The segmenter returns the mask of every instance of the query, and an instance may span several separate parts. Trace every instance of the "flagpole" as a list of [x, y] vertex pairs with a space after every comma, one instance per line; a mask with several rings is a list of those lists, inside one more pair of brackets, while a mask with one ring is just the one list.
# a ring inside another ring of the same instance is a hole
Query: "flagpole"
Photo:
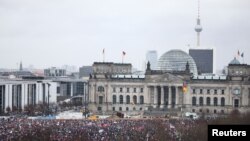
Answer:
[[243, 51], [241, 55], [243, 62], [244, 65], [244, 53]]
[[105, 62], [105, 52], [103, 55], [103, 62]]
[[122, 54], [122, 65], [124, 61], [124, 57], [126, 53], [123, 51]]
[[105, 49], [103, 49], [103, 62], [105, 62]]
[[237, 55], [237, 59], [240, 59], [241, 55], [239, 50], [238, 49]]

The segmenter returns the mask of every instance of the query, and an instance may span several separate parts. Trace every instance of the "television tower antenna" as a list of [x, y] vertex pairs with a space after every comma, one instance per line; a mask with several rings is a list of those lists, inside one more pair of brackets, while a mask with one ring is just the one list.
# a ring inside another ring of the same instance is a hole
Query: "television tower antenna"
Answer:
[[197, 47], [201, 46], [200, 45], [200, 32], [202, 31], [202, 27], [200, 23], [201, 19], [200, 21], [200, 0], [198, 0], [198, 14], [197, 23], [195, 27], [195, 31], [197, 32]]

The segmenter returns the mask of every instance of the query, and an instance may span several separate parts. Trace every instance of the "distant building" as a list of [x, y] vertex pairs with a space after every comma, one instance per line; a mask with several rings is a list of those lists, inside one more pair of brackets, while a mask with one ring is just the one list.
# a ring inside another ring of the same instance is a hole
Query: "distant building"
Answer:
[[198, 70], [198, 74], [208, 74], [217, 73], [214, 71], [216, 71], [213, 65], [214, 65], [214, 51], [216, 50], [210, 49], [201, 48], [200, 43], [200, 34], [202, 30], [203, 29], [201, 25], [200, 12], [200, 3], [198, 0], [197, 22], [195, 27], [195, 31], [197, 34], [197, 44], [196, 48], [193, 49], [189, 49], [189, 54], [194, 60], [196, 64]]
[[55, 67], [50, 67], [52, 68], [45, 69], [44, 72], [44, 76], [47, 77], [55, 77], [62, 76], [66, 76], [66, 70], [64, 69], [59, 69]]
[[152, 69], [155, 70], [157, 66], [157, 62], [158, 56], [157, 55], [157, 51], [153, 50], [151, 50], [147, 52], [146, 57], [146, 63], [149, 62], [150, 62], [151, 66]]
[[2, 72], [1, 76], [5, 77], [6, 78], [20, 78], [30, 76], [34, 76], [34, 74], [29, 71], [13, 71], [9, 72]]
[[214, 68], [213, 66], [214, 62], [214, 50], [212, 49], [189, 49], [189, 54], [194, 60], [196, 64], [198, 71], [199, 74], [207, 73], [211, 73], [212, 75]]
[[42, 69], [33, 69], [32, 72], [35, 76], [44, 76], [44, 70]]
[[76, 79], [65, 78], [61, 79], [55, 79], [52, 81], [57, 83], [57, 95], [64, 96], [73, 97], [71, 96], [83, 95], [85, 92], [85, 84], [87, 87], [87, 82], [82, 80]]
[[23, 69], [22, 61], [19, 66], [19, 70], [5, 70], [1, 72], [0, 73], [0, 78], [18, 78], [27, 77], [31, 77], [36, 76], [31, 72]]
[[60, 68], [66, 71], [66, 75], [72, 75], [70, 74], [74, 73], [78, 72], [78, 70], [76, 66], [70, 65], [64, 65]]
[[79, 78], [88, 77], [89, 77], [90, 73], [91, 75], [93, 71], [92, 66], [83, 66], [79, 68]]
[[19, 67], [19, 71], [23, 71], [23, 69], [22, 62], [21, 62]]
[[77, 79], [65, 78], [61, 78], [59, 79], [55, 79], [52, 81], [57, 83], [56, 91], [57, 95], [57, 100], [58, 102], [63, 101], [67, 99], [72, 99], [76, 100], [81, 103], [86, 101], [88, 98], [88, 82], [83, 80]]

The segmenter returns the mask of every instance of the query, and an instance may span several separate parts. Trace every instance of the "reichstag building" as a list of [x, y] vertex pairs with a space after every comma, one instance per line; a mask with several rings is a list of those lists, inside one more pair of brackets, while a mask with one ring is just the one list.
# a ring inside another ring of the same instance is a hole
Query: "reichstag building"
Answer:
[[89, 83], [89, 109], [95, 112], [112, 113], [113, 111], [130, 112], [162, 111], [193, 112], [209, 114], [223, 114], [230, 113], [232, 110], [237, 109], [241, 112], [249, 111], [250, 103], [250, 65], [242, 64], [235, 58], [229, 63], [225, 74], [221, 75], [216, 75], [212, 74], [208, 75], [203, 75], [197, 74], [197, 68], [193, 58], [183, 51], [179, 50], [170, 50], [161, 56], [158, 62], [156, 70], [152, 70], [148, 62], [145, 74], [138, 75], [132, 74], [132, 65], [128, 63], [96, 62], [93, 65], [93, 72], [90, 76]]

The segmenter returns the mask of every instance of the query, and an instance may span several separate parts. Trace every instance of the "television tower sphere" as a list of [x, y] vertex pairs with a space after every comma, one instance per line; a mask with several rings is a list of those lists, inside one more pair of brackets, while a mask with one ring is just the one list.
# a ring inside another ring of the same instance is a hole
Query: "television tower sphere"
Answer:
[[201, 32], [202, 30], [202, 26], [200, 25], [196, 25], [195, 28], [196, 33], [197, 32]]

